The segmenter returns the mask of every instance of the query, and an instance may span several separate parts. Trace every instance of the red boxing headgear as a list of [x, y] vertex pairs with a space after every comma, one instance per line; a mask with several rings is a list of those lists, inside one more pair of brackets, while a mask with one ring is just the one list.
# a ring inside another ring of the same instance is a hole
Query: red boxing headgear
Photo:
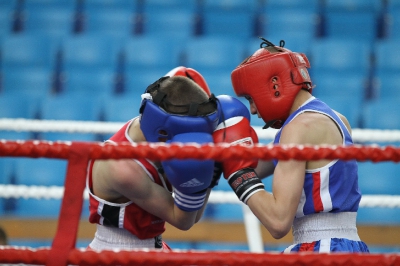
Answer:
[[167, 76], [183, 76], [187, 77], [191, 79], [202, 88], [206, 92], [208, 96], [211, 96], [211, 92], [206, 81], [202, 75], [197, 71], [196, 70], [191, 68], [187, 68], [183, 66], [179, 66], [169, 71], [166, 75]]
[[269, 127], [280, 128], [288, 117], [293, 103], [296, 96], [301, 89], [307, 89], [311, 94], [312, 88], [312, 83], [307, 70], [310, 66], [309, 62], [305, 54], [293, 52], [283, 47], [284, 41], [279, 48], [263, 38], [260, 48], [237, 67], [233, 71], [231, 75], [232, 86], [237, 96], [250, 96], [254, 102], [260, 115], [266, 124], [265, 128]]

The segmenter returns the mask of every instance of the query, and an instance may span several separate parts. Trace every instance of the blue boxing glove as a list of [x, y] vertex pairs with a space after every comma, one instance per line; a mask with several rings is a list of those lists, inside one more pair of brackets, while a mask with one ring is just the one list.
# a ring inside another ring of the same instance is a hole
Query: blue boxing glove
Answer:
[[[204, 205], [207, 189], [210, 185], [213, 176], [214, 168], [214, 160], [178, 159], [174, 159], [172, 160], [166, 160], [161, 162], [165, 173], [169, 181], [174, 188], [175, 197], [174, 198], [175, 203], [182, 211], [195, 211], [199, 209]], [[207, 133], [198, 133], [193, 132], [189, 133], [185, 133], [176, 135], [169, 141], [167, 143], [177, 142], [182, 143], [195, 143], [199, 144], [212, 143], [213, 139], [212, 135]]]
[[219, 95], [218, 97], [217, 95], [218, 102], [218, 106], [219, 110], [223, 110], [220, 112], [219, 123], [223, 123], [226, 120], [230, 118], [239, 117], [245, 117], [250, 123], [251, 119], [250, 113], [246, 106], [238, 99], [228, 95]]

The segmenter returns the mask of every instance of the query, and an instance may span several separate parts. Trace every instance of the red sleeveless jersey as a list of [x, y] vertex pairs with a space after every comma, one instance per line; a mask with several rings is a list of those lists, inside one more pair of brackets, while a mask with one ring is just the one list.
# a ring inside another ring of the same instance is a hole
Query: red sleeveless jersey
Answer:
[[[161, 234], [165, 231], [165, 221], [144, 210], [131, 201], [122, 204], [109, 202], [100, 198], [93, 194], [92, 173], [92, 169], [94, 161], [91, 161], [89, 165], [87, 181], [87, 188], [89, 192], [90, 209], [89, 222], [112, 227], [124, 228], [136, 236], [140, 239], [144, 239], [153, 238]], [[172, 191], [172, 187], [163, 178], [158, 172], [156, 167], [152, 162], [144, 159], [135, 160], [147, 173], [152, 181], [161, 186], [165, 186], [168, 191]], [[106, 142], [113, 142], [117, 143], [122, 142], [127, 142], [134, 143], [128, 135], [128, 129], [134, 119], [133, 119], [128, 122]], [[133, 174], [131, 178], [136, 178]]]

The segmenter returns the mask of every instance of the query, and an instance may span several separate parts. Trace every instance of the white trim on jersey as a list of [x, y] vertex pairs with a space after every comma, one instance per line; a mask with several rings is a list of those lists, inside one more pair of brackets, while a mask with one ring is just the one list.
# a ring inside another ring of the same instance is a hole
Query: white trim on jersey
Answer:
[[332, 210], [332, 199], [329, 190], [329, 179], [330, 173], [329, 168], [326, 168], [320, 171], [320, 195], [321, 201], [323, 205], [323, 212], [328, 212]]

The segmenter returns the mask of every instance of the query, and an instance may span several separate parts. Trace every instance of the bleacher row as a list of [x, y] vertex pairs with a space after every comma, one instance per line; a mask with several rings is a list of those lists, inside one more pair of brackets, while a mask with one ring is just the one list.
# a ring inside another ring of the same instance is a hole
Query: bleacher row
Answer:
[[[0, 0], [0, 117], [38, 119], [111, 121], [124, 122], [138, 114], [141, 94], [149, 84], [179, 65], [195, 68], [204, 75], [213, 93], [234, 95], [230, 81], [230, 72], [245, 58], [259, 48], [260, 35], [278, 45], [283, 38], [288, 49], [306, 53], [311, 63], [310, 73], [315, 86], [313, 93], [347, 117], [354, 128], [400, 129], [400, 115], [397, 107], [400, 101], [400, 31], [396, 30], [400, 24], [400, 0], [392, 0], [193, 0]], [[62, 186], [67, 162], [49, 159], [1, 158], [0, 162], [1, 184], [54, 185]], [[399, 178], [400, 164], [359, 162], [360, 186], [363, 194], [400, 194]], [[57, 217], [60, 200], [21, 199], [1, 199], [0, 215]], [[103, 141], [107, 136], [94, 134], [47, 133], [0, 131], [0, 139], [29, 139]], [[360, 210], [358, 223], [400, 224], [400, 217], [396, 209], [378, 208], [365, 208]], [[240, 205], [209, 204], [204, 218], [239, 221], [243, 218]], [[254, 116], [251, 125], [262, 126], [262, 121]], [[267, 190], [271, 190], [271, 178], [264, 180]], [[223, 181], [217, 189], [230, 190]]]

